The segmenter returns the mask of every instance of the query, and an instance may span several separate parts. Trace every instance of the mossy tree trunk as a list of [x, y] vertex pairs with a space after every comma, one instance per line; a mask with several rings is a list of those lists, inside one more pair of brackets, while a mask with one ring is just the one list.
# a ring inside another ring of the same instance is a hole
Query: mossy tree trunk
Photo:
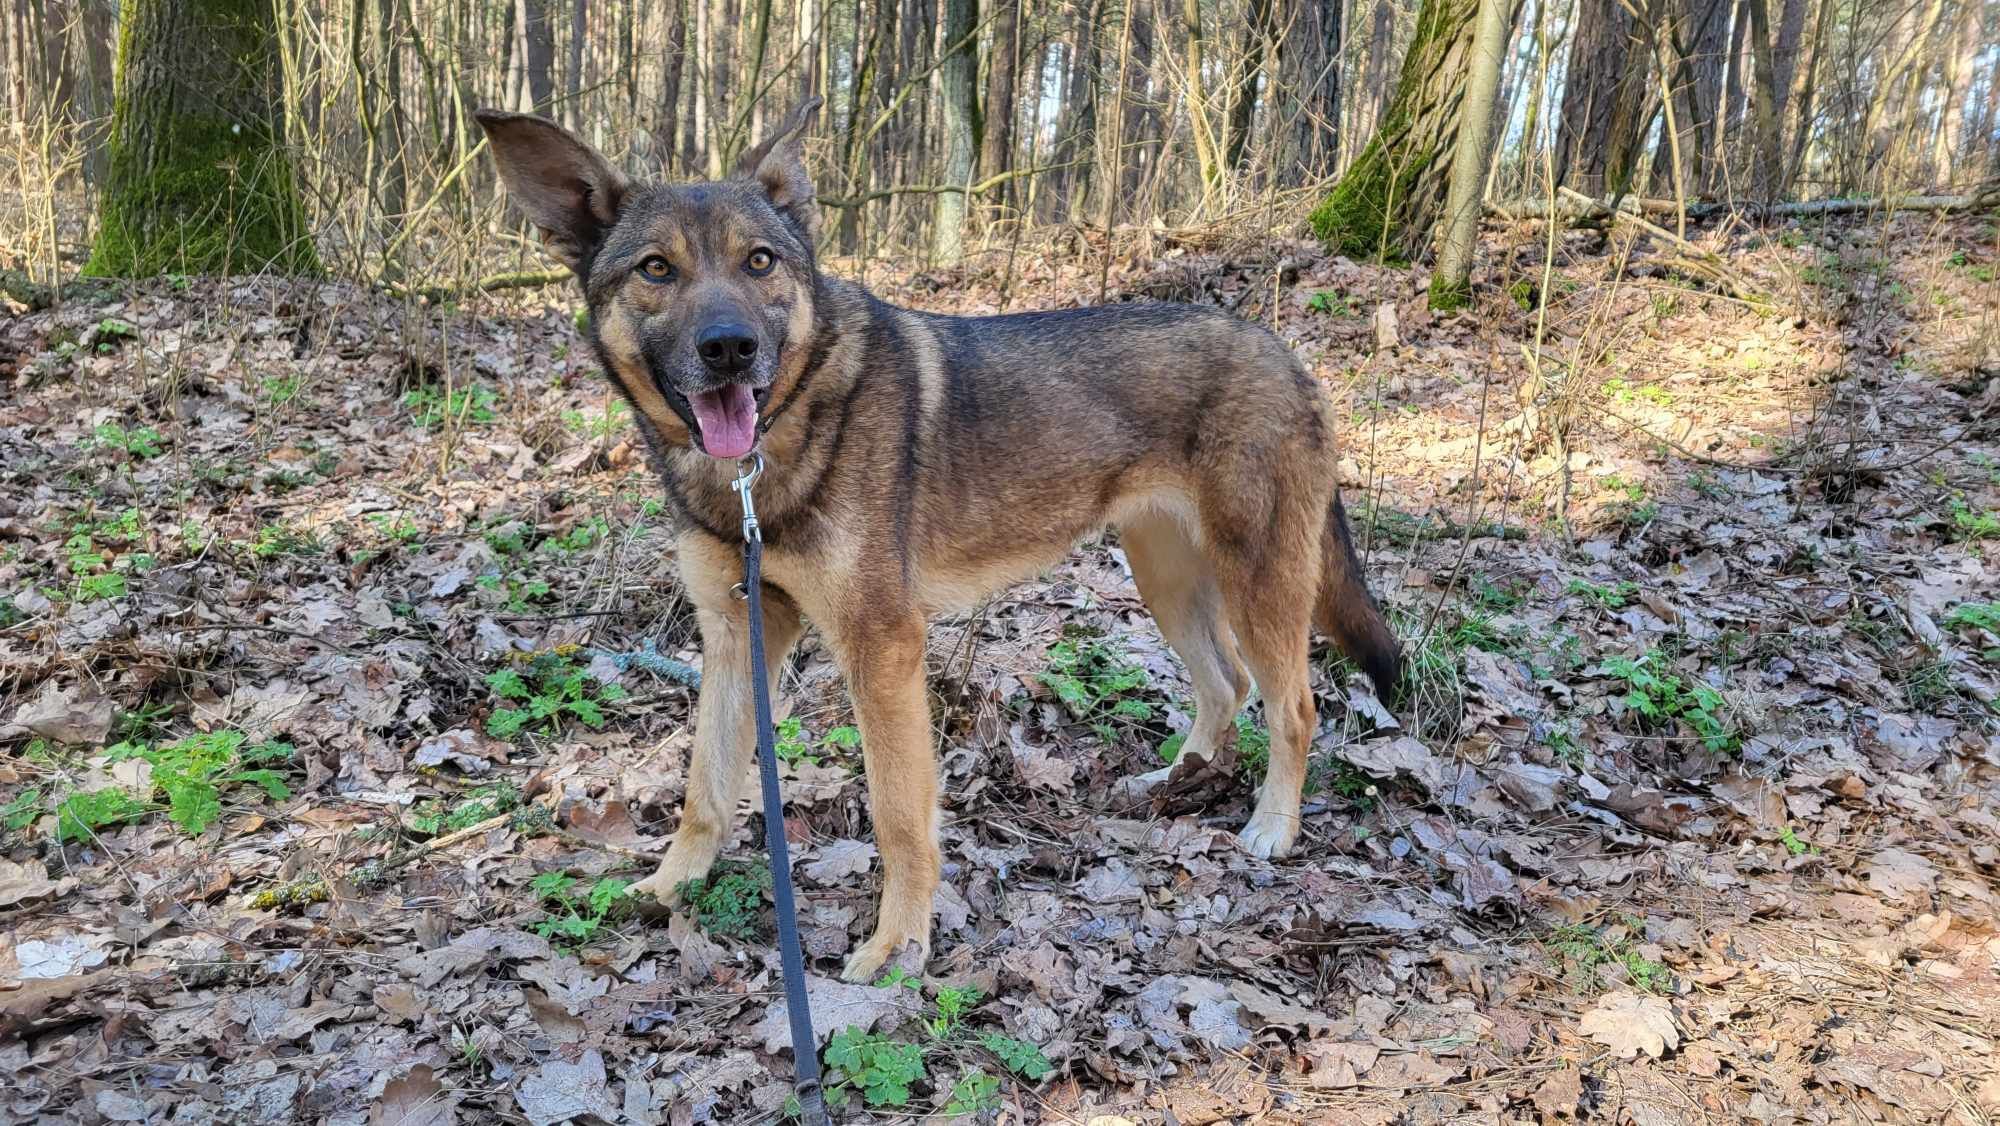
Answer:
[[134, 278], [162, 273], [317, 272], [318, 265], [280, 128], [274, 11], [271, 0], [125, 0], [121, 15], [108, 174], [101, 200], [98, 232], [85, 274]]
[[1512, 0], [1480, 0], [1469, 70], [1465, 85], [1445, 212], [1441, 219], [1438, 252], [1430, 290], [1430, 307], [1440, 310], [1460, 308], [1467, 302], [1485, 186], [1492, 156], [1495, 115], [1503, 62], [1510, 40]]
[[1468, 68], [1478, 0], [1423, 0], [1394, 94], [1374, 134], [1340, 181], [1309, 217], [1314, 233], [1331, 247], [1353, 257], [1414, 259], [1422, 252], [1441, 209], [1447, 186]]

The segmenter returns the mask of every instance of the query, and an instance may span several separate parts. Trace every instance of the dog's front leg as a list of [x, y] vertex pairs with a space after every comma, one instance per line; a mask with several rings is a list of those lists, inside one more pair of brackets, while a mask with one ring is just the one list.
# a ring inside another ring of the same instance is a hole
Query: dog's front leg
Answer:
[[[656, 873], [634, 885], [632, 890], [671, 905], [683, 883], [704, 878], [729, 834], [739, 798], [743, 794], [756, 739], [747, 604], [732, 595], [742, 567], [733, 550], [709, 539], [683, 536], [679, 550], [683, 580], [696, 606], [703, 656], [694, 741], [679, 827]], [[766, 586], [763, 601], [767, 681], [775, 700], [779, 674], [803, 627], [799, 612], [787, 598]]]
[[860, 630], [844, 630], [838, 644], [860, 726], [872, 821], [884, 873], [876, 933], [848, 959], [842, 975], [850, 982], [868, 982], [909, 943], [916, 944], [920, 957], [928, 956], [933, 897], [940, 875], [938, 783], [924, 674], [925, 625], [920, 616], [912, 615], [888, 628], [876, 624]]

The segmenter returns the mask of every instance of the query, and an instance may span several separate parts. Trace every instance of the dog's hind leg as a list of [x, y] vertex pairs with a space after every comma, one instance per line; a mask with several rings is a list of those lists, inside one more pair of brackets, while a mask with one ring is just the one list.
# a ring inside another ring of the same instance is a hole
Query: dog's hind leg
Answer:
[[[1180, 755], [1206, 759], [1230, 732], [1231, 724], [1246, 701], [1251, 683], [1237, 652], [1236, 642], [1222, 615], [1222, 600], [1207, 559], [1181, 521], [1168, 514], [1149, 513], [1120, 524], [1118, 532], [1137, 585], [1163, 636], [1186, 666], [1195, 691], [1196, 707], [1193, 723]], [[1172, 767], [1144, 775], [1139, 782], [1150, 784], [1165, 780]]]
[[[632, 892], [672, 904], [682, 883], [704, 877], [729, 836], [739, 798], [745, 793], [756, 737], [746, 604], [733, 596], [735, 553], [725, 548], [705, 552], [684, 536], [680, 552], [683, 578], [696, 604], [703, 658], [694, 741], [679, 827], [656, 873], [633, 886]], [[767, 585], [763, 599], [767, 680], [774, 697], [784, 662], [803, 630], [802, 618], [792, 602]]]
[[[1212, 552], [1223, 602], [1242, 655], [1259, 690], [1270, 731], [1270, 758], [1256, 807], [1240, 836], [1246, 850], [1259, 857], [1283, 856], [1290, 850], [1300, 829], [1300, 809], [1309, 748], [1316, 729], [1316, 714], [1309, 681], [1309, 650], [1311, 615], [1319, 579], [1319, 512], [1277, 495], [1266, 502], [1281, 507], [1276, 519], [1246, 524], [1270, 532], [1247, 541], [1238, 529], [1227, 547]], [[1210, 523], [1212, 539], [1222, 538], [1222, 528]]]

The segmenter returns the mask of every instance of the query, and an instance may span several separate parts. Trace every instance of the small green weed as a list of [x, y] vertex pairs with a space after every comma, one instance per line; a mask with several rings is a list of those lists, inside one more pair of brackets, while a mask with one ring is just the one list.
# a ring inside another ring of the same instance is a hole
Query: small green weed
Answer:
[[1603, 390], [1613, 401], [1624, 405], [1642, 402], [1664, 407], [1673, 405], [1674, 400], [1671, 392], [1656, 384], [1633, 384], [1623, 378], [1612, 378], [1603, 383]]
[[1969, 507], [1961, 497], [1953, 497], [1950, 502], [1951, 516], [1955, 539], [1961, 541], [1975, 541], [2000, 538], [2000, 512], [1976, 510]]
[[1726, 701], [1716, 689], [1698, 681], [1690, 685], [1668, 669], [1666, 659], [1650, 651], [1631, 658], [1612, 656], [1603, 663], [1606, 673], [1625, 682], [1624, 704], [1639, 718], [1642, 727], [1655, 728], [1679, 722], [1691, 729], [1711, 752], [1722, 754], [1734, 753], [1740, 746], [1740, 733], [1725, 723]]
[[602, 411], [589, 412], [576, 410], [565, 411], [562, 416], [564, 425], [585, 438], [602, 439], [622, 430], [630, 414], [627, 404], [621, 398], [608, 398]]
[[1568, 962], [1570, 975], [1581, 989], [1596, 989], [1599, 985], [1599, 972], [1603, 967], [1616, 964], [1622, 968], [1631, 984], [1644, 992], [1663, 993], [1673, 989], [1673, 974], [1664, 964], [1646, 957], [1639, 952], [1630, 935], [1643, 932], [1643, 921], [1627, 918], [1622, 927], [1599, 929], [1580, 924], [1562, 926], [1554, 929], [1542, 944], [1558, 963]]
[[1786, 825], [1780, 831], [1778, 838], [1780, 843], [1792, 857], [1804, 856], [1813, 851], [1812, 847], [1797, 836], [1792, 826]]
[[834, 1076], [828, 1086], [831, 1094], [851, 1089], [860, 1093], [863, 1102], [867, 1107], [904, 1106], [909, 1102], [912, 1085], [926, 1078], [924, 1054], [920, 1045], [893, 1040], [881, 1034], [865, 1032], [857, 1026], [851, 1026], [834, 1036], [824, 1051], [823, 1060]]
[[1081, 627], [1071, 627], [1051, 649], [1039, 680], [1055, 695], [1073, 719], [1089, 725], [1104, 741], [1114, 741], [1120, 729], [1127, 729], [1155, 718], [1155, 705], [1140, 697], [1151, 690], [1146, 672], [1132, 663], [1108, 641]]
[[1345, 317], [1351, 317], [1359, 314], [1359, 307], [1352, 297], [1332, 290], [1319, 290], [1312, 293], [1306, 303], [1306, 307], [1311, 311]]
[[540, 875], [530, 882], [530, 890], [536, 894], [547, 914], [546, 918], [533, 925], [534, 932], [544, 938], [566, 940], [581, 946], [591, 941], [616, 913], [627, 910], [626, 893], [631, 881], [615, 878], [600, 878], [584, 889], [576, 878], [565, 872], [551, 871]]
[[44, 811], [43, 790], [37, 787], [22, 791], [0, 808], [0, 826], [11, 832], [18, 832], [37, 820]]
[[67, 843], [90, 840], [99, 829], [139, 820], [154, 808], [119, 789], [111, 788], [95, 791], [71, 793], [57, 807], [57, 840]]
[[477, 579], [475, 585], [482, 589], [496, 591], [503, 595], [506, 609], [513, 614], [529, 614], [536, 604], [546, 601], [552, 594], [552, 587], [547, 581], [537, 578], [520, 579], [502, 572], [484, 575]]
[[998, 1109], [1001, 1105], [999, 1079], [986, 1073], [981, 1069], [975, 1068], [964, 1073], [952, 1087], [944, 1113], [948, 1115], [967, 1116]]
[[1038, 1081], [1050, 1074], [1054, 1069], [1053, 1065], [1034, 1043], [991, 1032], [979, 1036], [979, 1042], [996, 1056], [1009, 1071], [1032, 1081]]
[[761, 930], [761, 909], [764, 898], [771, 891], [771, 875], [763, 866], [724, 862], [717, 864], [704, 880], [688, 882], [677, 889], [697, 925], [709, 934], [743, 940], [754, 939]]
[[105, 826], [137, 820], [147, 814], [164, 808], [170, 821], [191, 836], [203, 832], [221, 816], [223, 791], [247, 786], [262, 790], [271, 800], [283, 800], [292, 794], [278, 766], [289, 763], [295, 752], [291, 744], [269, 741], [250, 743], [242, 732], [217, 730], [158, 745], [126, 741], [107, 748], [105, 758], [112, 764], [136, 759], [150, 764], [151, 791], [142, 798], [116, 788], [68, 794], [58, 806], [58, 838], [66, 842], [87, 839], [94, 831]]
[[1602, 585], [1582, 580], [1572, 580], [1566, 588], [1568, 593], [1581, 596], [1593, 602], [1606, 611], [1622, 610], [1637, 597], [1639, 588], [1635, 581], [1621, 581], [1608, 585]]
[[262, 397], [269, 406], [281, 407], [299, 400], [303, 392], [304, 380], [302, 376], [296, 375], [266, 377], [261, 383]]
[[487, 732], [497, 738], [512, 739], [534, 723], [543, 722], [546, 735], [559, 735], [562, 716], [573, 716], [594, 730], [603, 726], [602, 704], [625, 699], [626, 693], [621, 685], [600, 683], [574, 661], [558, 653], [541, 653], [520, 668], [510, 667], [497, 670], [485, 678], [486, 685], [500, 698], [519, 702], [519, 706], [494, 708], [486, 723]]
[[107, 354], [115, 351], [124, 342], [138, 339], [138, 329], [129, 322], [112, 317], [99, 320], [85, 335], [98, 353]]
[[256, 538], [248, 544], [249, 553], [256, 558], [268, 560], [289, 556], [305, 558], [320, 555], [325, 547], [317, 533], [309, 529], [295, 528], [282, 523], [269, 523], [259, 528]]
[[435, 430], [448, 424], [461, 425], [467, 424], [486, 425], [497, 421], [498, 395], [490, 388], [479, 384], [445, 392], [433, 387], [418, 388], [405, 392], [402, 402], [411, 412], [412, 422], [421, 428]]
[[103, 423], [94, 428], [91, 444], [99, 448], [118, 450], [137, 460], [148, 460], [162, 456], [164, 439], [158, 430], [152, 427], [129, 429], [114, 423]]
[[970, 986], [943, 986], [938, 991], [935, 1001], [935, 1015], [928, 1020], [927, 1026], [934, 1039], [945, 1039], [955, 1034], [961, 1026], [964, 1016], [981, 1002], [984, 996], [981, 990]]
[[433, 836], [462, 830], [519, 808], [522, 803], [521, 793], [513, 783], [503, 779], [471, 789], [456, 801], [449, 803], [437, 798], [425, 799], [414, 804], [405, 822], [412, 831]]
[[[1270, 736], [1267, 730], [1255, 724], [1247, 714], [1238, 714], [1234, 719], [1238, 760], [1238, 771], [1244, 778], [1260, 782], [1268, 768], [1270, 752]], [[1163, 762], [1170, 765], [1176, 761], [1185, 744], [1187, 732], [1177, 732], [1161, 742], [1158, 752]]]

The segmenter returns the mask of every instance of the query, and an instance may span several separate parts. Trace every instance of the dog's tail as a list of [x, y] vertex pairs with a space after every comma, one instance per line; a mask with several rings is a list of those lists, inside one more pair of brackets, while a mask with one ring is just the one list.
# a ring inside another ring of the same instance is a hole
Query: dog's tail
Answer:
[[1334, 641], [1343, 653], [1369, 674], [1379, 696], [1389, 701], [1398, 694], [1402, 662], [1400, 643], [1368, 589], [1360, 560], [1355, 550], [1343, 505], [1337, 493], [1328, 510], [1322, 541], [1323, 569], [1314, 614], [1315, 626]]

